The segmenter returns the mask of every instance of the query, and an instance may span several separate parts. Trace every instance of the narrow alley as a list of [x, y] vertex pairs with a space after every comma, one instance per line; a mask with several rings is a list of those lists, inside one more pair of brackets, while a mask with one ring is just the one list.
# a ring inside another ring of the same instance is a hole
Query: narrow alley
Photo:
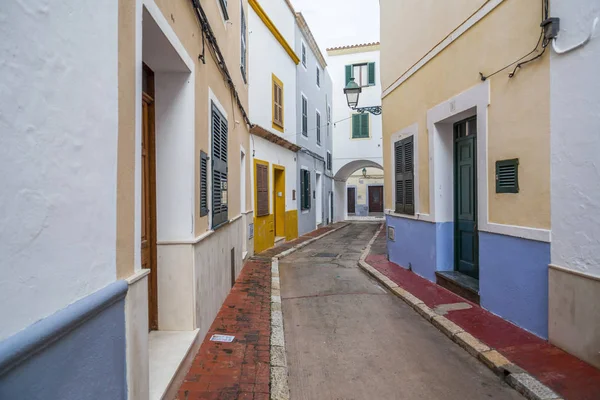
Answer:
[[289, 373], [290, 397], [296, 399], [521, 399], [520, 395], [478, 361], [454, 343], [402, 301], [378, 284], [357, 266], [362, 251], [379, 227], [378, 223], [354, 223], [282, 259], [280, 263], [281, 292]]

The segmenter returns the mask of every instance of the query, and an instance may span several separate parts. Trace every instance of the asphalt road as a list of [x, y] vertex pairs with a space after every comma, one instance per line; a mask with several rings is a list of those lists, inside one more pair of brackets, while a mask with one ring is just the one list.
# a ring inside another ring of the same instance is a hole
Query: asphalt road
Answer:
[[376, 223], [355, 223], [302, 249], [280, 261], [281, 291], [291, 399], [331, 399], [340, 400], [412, 399], [435, 400], [522, 399], [522, 397], [482, 364], [449, 339], [407, 305], [366, 275], [357, 265], [360, 254], [378, 228]]

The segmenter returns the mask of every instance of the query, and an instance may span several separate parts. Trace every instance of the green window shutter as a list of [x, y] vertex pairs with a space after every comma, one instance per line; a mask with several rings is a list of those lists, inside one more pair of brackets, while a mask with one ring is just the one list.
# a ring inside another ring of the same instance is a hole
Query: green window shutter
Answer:
[[345, 68], [345, 85], [346, 87], [349, 82], [352, 77], [352, 72], [353, 66], [351, 65], [346, 65]]
[[212, 228], [216, 227], [228, 221], [228, 200], [227, 163], [228, 141], [228, 126], [227, 121], [215, 105], [216, 104], [212, 103], [212, 115], [211, 120], [212, 124], [211, 128], [212, 132], [212, 219]]
[[518, 174], [519, 159], [512, 159], [508, 160], [496, 161], [496, 193], [519, 193]]
[[311, 207], [311, 176], [309, 171], [306, 171], [307, 177], [306, 182], [307, 180], [307, 209], [310, 209]]
[[360, 131], [361, 123], [360, 114], [356, 114], [352, 115], [352, 138], [359, 138], [360, 136]]
[[202, 217], [208, 215], [208, 199], [207, 195], [208, 191], [207, 189], [208, 181], [208, 156], [205, 152], [201, 151], [200, 154], [200, 216]]
[[361, 114], [361, 137], [366, 138], [370, 137], [369, 136], [369, 114], [367, 113], [363, 113], [365, 114]]
[[395, 159], [394, 161], [395, 183], [395, 209], [396, 213], [400, 213], [414, 215], [414, 150], [413, 135], [395, 143], [394, 152]]
[[368, 85], [375, 85], [375, 63], [368, 63]]

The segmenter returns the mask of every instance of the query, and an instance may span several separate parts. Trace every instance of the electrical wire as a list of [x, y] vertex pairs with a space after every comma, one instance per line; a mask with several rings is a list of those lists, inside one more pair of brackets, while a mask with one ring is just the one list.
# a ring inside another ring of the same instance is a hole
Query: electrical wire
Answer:
[[[510, 78], [514, 77], [516, 73], [522, 66], [527, 64], [542, 57], [549, 42], [544, 38], [544, 28], [542, 28], [539, 38], [533, 50], [528, 53], [520, 58], [514, 61], [502, 68], [489, 75], [485, 76], [480, 72], [480, 77], [482, 81], [486, 81], [486, 80], [503, 71], [510, 67], [516, 63], [518, 63], [513, 70], [509, 75], [509, 79]], [[549, 11], [548, 0], [542, 0], [542, 22], [546, 20], [549, 15]], [[534, 53], [537, 52], [541, 42], [543, 49], [541, 53], [530, 59], [523, 62], [520, 62]]]
[[[218, 44], [207, 17], [199, 1], [200, 0], [191, 0], [191, 2], [201, 26], [205, 38], [209, 45], [209, 50], [221, 72], [229, 88], [233, 98], [241, 112], [245, 123], [250, 127], [253, 126], [246, 111], [243, 106], [228, 69], [223, 55]], [[204, 62], [204, 56], [199, 58]]]

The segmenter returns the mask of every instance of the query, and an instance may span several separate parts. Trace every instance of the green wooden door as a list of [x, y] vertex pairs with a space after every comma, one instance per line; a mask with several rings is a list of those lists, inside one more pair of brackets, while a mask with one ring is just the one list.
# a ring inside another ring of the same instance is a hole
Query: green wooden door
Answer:
[[477, 202], [476, 134], [476, 119], [470, 119], [454, 124], [454, 192], [455, 216], [454, 220], [455, 232], [454, 236], [455, 248], [455, 270], [477, 279], [479, 278], [478, 259]]

